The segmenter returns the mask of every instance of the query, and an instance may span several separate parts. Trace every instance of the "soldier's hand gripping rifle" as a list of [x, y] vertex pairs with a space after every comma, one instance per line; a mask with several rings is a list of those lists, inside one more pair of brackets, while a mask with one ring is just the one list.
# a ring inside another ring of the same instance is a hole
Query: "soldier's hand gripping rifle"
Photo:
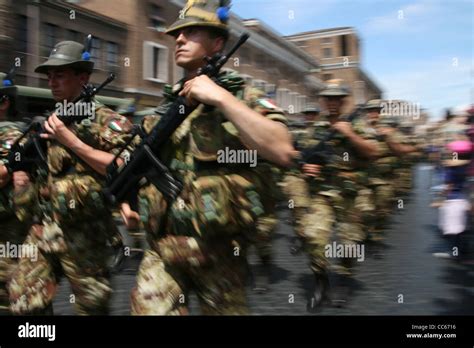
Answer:
[[[107, 183], [103, 192], [109, 204], [114, 205], [121, 202], [127, 201], [131, 203], [136, 202], [138, 189], [146, 183], [152, 183], [163, 195], [168, 202], [172, 202], [179, 194], [182, 189], [182, 183], [171, 175], [170, 171], [161, 161], [158, 154], [161, 149], [174, 132], [199, 105], [187, 105], [185, 97], [179, 96], [148, 135], [141, 131], [142, 140], [128, 159], [120, 167], [116, 162], [133, 138], [126, 144], [107, 168]], [[206, 75], [215, 81], [221, 69], [228, 60], [249, 37], [249, 34], [243, 34], [233, 48], [225, 55], [219, 53], [210, 58], [206, 58], [206, 65], [198, 71], [198, 75]]]
[[[328, 163], [330, 155], [330, 148], [328, 144], [334, 137], [338, 132], [334, 129], [326, 135], [318, 144], [312, 147], [303, 149], [301, 151], [301, 157], [298, 163], [301, 166], [305, 164], [311, 164], [324, 165]], [[358, 105], [355, 111], [345, 118], [339, 121], [351, 123], [362, 114], [362, 105]]]
[[[10, 174], [17, 171], [24, 171], [34, 175], [43, 174], [47, 173], [46, 139], [41, 138], [41, 134], [47, 133], [44, 126], [47, 117], [35, 117], [24, 132], [15, 142], [12, 146], [8, 156], [8, 160], [6, 166]], [[79, 103], [91, 102], [96, 94], [98, 94], [104, 87], [115, 79], [115, 74], [110, 74], [108, 78], [96, 88], [92, 84], [84, 85], [81, 95], [76, 98], [73, 102], [76, 106]], [[80, 122], [85, 119], [90, 118], [90, 115], [59, 115], [58, 117], [66, 126], [71, 124]]]
[[[323, 165], [327, 164], [330, 159], [330, 154], [331, 148], [328, 143], [332, 140], [337, 133], [337, 130], [332, 130], [329, 134], [316, 145], [312, 147], [300, 150], [301, 152], [301, 157], [298, 163], [300, 167], [305, 164], [314, 164]], [[364, 84], [356, 82], [353, 95], [356, 105], [356, 109], [349, 115], [340, 121], [352, 123], [358, 117], [363, 114], [363, 110], [366, 103], [365, 88]]]

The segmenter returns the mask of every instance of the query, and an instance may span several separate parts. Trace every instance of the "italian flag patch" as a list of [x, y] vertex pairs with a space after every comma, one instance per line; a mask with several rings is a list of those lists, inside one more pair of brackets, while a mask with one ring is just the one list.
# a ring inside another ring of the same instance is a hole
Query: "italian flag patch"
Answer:
[[120, 132], [122, 131], [122, 127], [120, 125], [117, 121], [111, 121], [113, 122], [109, 123], [109, 128], [110, 128], [115, 131]]
[[275, 109], [278, 107], [269, 100], [267, 99], [258, 99], [257, 102], [260, 105], [265, 108], [270, 109]]

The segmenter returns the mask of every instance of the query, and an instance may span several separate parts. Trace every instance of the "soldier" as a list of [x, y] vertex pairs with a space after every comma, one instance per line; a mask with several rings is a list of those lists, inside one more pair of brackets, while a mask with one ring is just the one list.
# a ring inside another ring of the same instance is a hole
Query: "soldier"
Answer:
[[312, 126], [313, 124], [318, 118], [320, 114], [320, 107], [316, 105], [310, 104], [308, 104], [305, 108], [302, 113], [304, 116], [304, 120], [306, 125], [308, 126]]
[[[28, 259], [21, 259], [9, 285], [12, 312], [19, 314], [42, 314], [51, 312], [51, 305], [61, 275], [65, 275], [71, 285], [76, 311], [82, 315], [103, 315], [108, 313], [111, 290], [107, 265], [106, 243], [118, 234], [110, 212], [100, 195], [106, 169], [113, 159], [115, 151], [128, 140], [127, 132], [131, 130], [131, 124], [123, 117], [95, 101], [92, 106], [93, 114], [81, 122], [73, 122], [67, 126], [58, 117], [56, 113], [51, 114], [44, 124], [45, 132], [41, 136], [47, 143], [47, 178], [40, 178], [35, 182], [28, 184], [24, 181], [15, 181], [15, 187], [22, 191], [15, 197], [18, 213], [23, 221], [34, 221], [26, 241], [39, 249], [38, 259], [35, 263]], [[80, 43], [64, 40], [55, 46], [47, 61], [37, 67], [35, 72], [47, 75], [49, 86], [57, 105], [75, 100], [81, 93], [83, 86], [88, 83], [94, 64], [88, 59], [90, 55]]]
[[[218, 314], [235, 315], [248, 313], [245, 293], [246, 261], [245, 257], [246, 233], [254, 233], [256, 220], [264, 213], [261, 195], [269, 179], [248, 163], [232, 163], [220, 157], [223, 149], [244, 151], [257, 150], [260, 157], [285, 167], [291, 164], [292, 148], [285, 118], [280, 109], [269, 101], [244, 89], [244, 80], [234, 72], [222, 72], [218, 85], [206, 76], [196, 76], [197, 70], [205, 64], [203, 58], [222, 51], [229, 35], [227, 23], [230, 1], [207, 0], [188, 2], [180, 17], [167, 31], [176, 41], [175, 58], [177, 65], [185, 69], [186, 79], [166, 89], [166, 101], [157, 109], [158, 113], [165, 112], [171, 101], [179, 95], [186, 97], [188, 103], [200, 103], [198, 107], [175, 132], [160, 156], [185, 185], [177, 200], [168, 206], [154, 186], [143, 187], [140, 194], [141, 214], [147, 221], [148, 239], [152, 250], [146, 251], [137, 276], [137, 286], [132, 292], [132, 315], [163, 315], [187, 313], [187, 293], [192, 289], [197, 293], [203, 314]], [[144, 126], [149, 131], [159, 117], [145, 119]]]
[[390, 147], [393, 143], [393, 137], [387, 136], [391, 130], [387, 117], [381, 118], [380, 112], [382, 108], [382, 100], [375, 99], [368, 102], [365, 107], [367, 126], [374, 131], [379, 144], [379, 156], [374, 162], [369, 173], [369, 186], [372, 195], [374, 210], [370, 211], [367, 223], [368, 233], [368, 238], [373, 241], [378, 241], [382, 240], [382, 232], [384, 224], [392, 209], [392, 202], [395, 194], [393, 186], [393, 180], [395, 179], [394, 172], [398, 161], [396, 156]]
[[[337, 256], [334, 247], [336, 241], [341, 245], [336, 248], [344, 250], [352, 249], [363, 250], [358, 243], [362, 242], [365, 238], [360, 210], [361, 202], [356, 202], [357, 195], [367, 184], [367, 168], [371, 160], [378, 156], [378, 148], [377, 143], [373, 135], [367, 132], [361, 124], [356, 122], [350, 123], [345, 121], [341, 111], [345, 97], [349, 94], [342, 80], [328, 80], [328, 86], [320, 94], [328, 111], [328, 115], [325, 123], [315, 127], [314, 138], [316, 143], [324, 138], [333, 129], [337, 131], [336, 135], [330, 140], [328, 145], [331, 151], [326, 165], [322, 166], [315, 164], [303, 164], [302, 169], [303, 173], [307, 176], [311, 194], [311, 201], [309, 205], [309, 213], [303, 216], [300, 230], [311, 260], [311, 267], [315, 277], [315, 284], [313, 294], [308, 303], [307, 309], [311, 312], [317, 311], [328, 293], [329, 283], [328, 274], [330, 263], [329, 258]], [[332, 284], [331, 298], [334, 305], [345, 305], [350, 290], [349, 285], [355, 259], [354, 255], [344, 254], [342, 258], [338, 254], [339, 264], [334, 266], [334, 284]]]
[[390, 143], [391, 150], [399, 157], [397, 168], [395, 169], [395, 173], [397, 185], [397, 195], [405, 195], [409, 194], [412, 188], [413, 166], [416, 162], [420, 154], [418, 147], [418, 141], [413, 133], [412, 124], [406, 123], [400, 123], [396, 133], [394, 129], [386, 129], [387, 134], [392, 141]]
[[[304, 216], [308, 213], [311, 200], [307, 178], [298, 168], [292, 168], [286, 172], [284, 179], [284, 191], [289, 200], [289, 205], [292, 218], [292, 223], [295, 229], [296, 237], [291, 244], [290, 248], [291, 254], [297, 254], [302, 250], [303, 245], [297, 242], [303, 242], [302, 238], [304, 235], [304, 226], [301, 224]], [[296, 148], [307, 148], [316, 145], [317, 141], [314, 134], [316, 126], [322, 126], [328, 123], [317, 119], [320, 113], [320, 108], [315, 105], [308, 105], [303, 112], [304, 118], [304, 130], [291, 131], [295, 142]]]
[[[26, 125], [24, 123], [16, 121], [16, 95], [17, 89], [14, 85], [12, 79], [1, 72], [0, 77], [0, 180], [0, 244], [7, 248], [7, 243], [11, 243], [18, 246], [23, 242], [28, 231], [28, 226], [16, 217], [12, 203], [12, 190], [13, 192], [12, 178], [5, 165], [8, 160], [8, 152], [12, 145], [21, 135]], [[0, 256], [0, 315], [9, 314], [9, 298], [7, 288], [7, 283], [11, 276], [18, 262], [17, 258], [10, 257], [4, 256]], [[21, 173], [14, 173], [17, 180], [21, 179]]]
[[[273, 263], [272, 238], [278, 226], [278, 221], [276, 213], [276, 205], [282, 194], [278, 185], [279, 179], [281, 175], [281, 169], [277, 166], [272, 165], [267, 161], [261, 160], [255, 171], [259, 175], [260, 181], [260, 189], [259, 193], [262, 201], [264, 212], [257, 220], [255, 227], [255, 233], [249, 234], [249, 243], [254, 245], [262, 266], [257, 268], [257, 272], [252, 272], [251, 277], [253, 281], [253, 291], [260, 292], [266, 292], [272, 281], [272, 267]], [[265, 94], [256, 89], [249, 88], [247, 92], [247, 98], [250, 100], [265, 100]], [[274, 110], [275, 115], [271, 118], [276, 118], [278, 111]]]

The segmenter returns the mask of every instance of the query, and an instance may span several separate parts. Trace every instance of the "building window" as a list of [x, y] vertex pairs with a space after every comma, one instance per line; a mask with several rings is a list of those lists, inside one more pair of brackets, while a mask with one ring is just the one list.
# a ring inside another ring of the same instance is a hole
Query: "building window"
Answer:
[[326, 81], [327, 81], [333, 78], [333, 75], [331, 74], [323, 74], [323, 80]]
[[151, 27], [156, 30], [162, 32], [166, 30], [166, 20], [162, 17], [163, 9], [162, 7], [156, 4], [151, 3], [150, 5], [149, 3], [149, 15], [150, 27]]
[[266, 84], [265, 86], [265, 90], [266, 96], [272, 99], [275, 99], [276, 95], [276, 85], [274, 84]]
[[283, 109], [287, 111], [290, 103], [289, 96], [289, 90], [280, 88], [281, 89], [277, 89], [276, 98], [277, 105], [278, 105]]
[[331, 58], [332, 56], [332, 49], [330, 48], [324, 48], [323, 51], [323, 58]]
[[168, 47], [153, 42], [145, 41], [144, 43], [144, 52], [143, 56], [144, 60], [143, 65], [143, 71], [144, 79], [162, 83], [168, 83]]
[[81, 42], [81, 38], [80, 35], [81, 35], [78, 31], [72, 30], [67, 30], [66, 35], [66, 40], [78, 42]]
[[260, 80], [254, 79], [252, 83], [252, 87], [253, 87], [262, 91], [265, 92], [265, 88], [266, 82], [262, 80]]
[[43, 55], [48, 57], [50, 53], [54, 47], [56, 43], [57, 39], [57, 26], [49, 23], [46, 23], [44, 27], [45, 31], [44, 38], [44, 44], [43, 49], [44, 47]]
[[322, 38], [321, 41], [322, 44], [331, 44], [332, 42], [332, 38], [328, 37], [329, 38]]
[[15, 40], [15, 50], [21, 53], [26, 53], [27, 51], [27, 17], [21, 15], [16, 18], [18, 18], [17, 27], [18, 27], [17, 32], [17, 40]]
[[107, 56], [106, 58], [107, 66], [117, 66], [118, 64], [118, 44], [117, 44], [113, 42], [107, 42]]
[[297, 109], [298, 108], [297, 103], [297, 99], [299, 95], [298, 93], [294, 92], [290, 92], [289, 95], [289, 101], [288, 112], [291, 114], [298, 112]]
[[349, 53], [348, 40], [347, 35], [343, 35], [340, 37], [341, 49], [341, 56], [345, 57], [350, 55]]
[[90, 51], [91, 57], [91, 61], [94, 62], [94, 65], [96, 69], [100, 69], [102, 65], [101, 62], [101, 40], [93, 37], [92, 39], [91, 48], [91, 53]]
[[307, 97], [305, 96], [300, 96], [302, 95], [298, 96], [297, 97], [297, 106], [295, 111], [298, 113], [304, 111], [306, 104]]

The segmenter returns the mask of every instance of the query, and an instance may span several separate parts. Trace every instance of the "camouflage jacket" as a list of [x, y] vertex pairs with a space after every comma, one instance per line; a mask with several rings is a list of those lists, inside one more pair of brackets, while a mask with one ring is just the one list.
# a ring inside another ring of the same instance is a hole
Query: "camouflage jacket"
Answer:
[[[15, 197], [15, 201], [17, 208], [17, 215], [21, 220], [30, 219], [35, 215], [41, 219], [44, 216], [54, 217], [60, 225], [81, 223], [87, 219], [95, 221], [105, 219], [108, 213], [100, 194], [104, 178], [70, 150], [61, 144], [53, 140], [48, 142], [47, 155], [49, 172], [46, 178], [41, 178]], [[129, 121], [96, 101], [95, 106], [95, 116], [93, 120], [86, 119], [80, 123], [71, 125], [70, 128], [81, 141], [96, 149], [115, 154], [128, 139], [132, 126]], [[126, 152], [123, 156], [127, 156]]]
[[[247, 163], [240, 164], [220, 163], [220, 156], [223, 150], [238, 151], [247, 150], [240, 140], [238, 132], [234, 125], [217, 109], [207, 109], [201, 104], [175, 132], [160, 156], [178, 178], [184, 182], [185, 188], [174, 204], [170, 207], [166, 227], [162, 226], [162, 219], [166, 206], [155, 187], [149, 186], [141, 190], [141, 214], [152, 240], [159, 238], [157, 232], [164, 229], [171, 235], [199, 236], [205, 239], [217, 236], [238, 234], [253, 225], [257, 216], [263, 215], [266, 197], [275, 185], [269, 175], [272, 166], [259, 158], [257, 167], [253, 168]], [[263, 96], [263, 92], [245, 87], [244, 80], [237, 74], [231, 71], [224, 71], [219, 78], [220, 84], [252, 109], [273, 120], [286, 123], [287, 121], [281, 109]], [[158, 122], [160, 114], [164, 114], [169, 106], [177, 96], [181, 88], [182, 81], [172, 87], [167, 87], [165, 100], [157, 110], [157, 115], [143, 118], [143, 126], [147, 132]]]
[[393, 139], [397, 135], [383, 136], [379, 135], [378, 128], [387, 126], [380, 122], [373, 126], [368, 123], [365, 119], [366, 131], [371, 133], [374, 136], [378, 143], [378, 149], [379, 155], [373, 162], [368, 172], [369, 176], [369, 185], [380, 185], [389, 183], [393, 177], [394, 171], [397, 167], [398, 163], [398, 158], [394, 152], [390, 148], [387, 141]]
[[[350, 140], [340, 133], [337, 133], [327, 144], [327, 149], [328, 163], [321, 168], [321, 174], [313, 179], [310, 179], [310, 187], [313, 192], [322, 191], [338, 190], [348, 194], [355, 195], [360, 185], [367, 185], [368, 183], [370, 160], [360, 155], [355, 147]], [[361, 137], [379, 146], [376, 137], [375, 132], [367, 128], [364, 121], [360, 119], [357, 119], [352, 122], [353, 131]], [[322, 119], [316, 124], [310, 144], [316, 144], [327, 136], [332, 129], [330, 123], [327, 119]], [[344, 120], [344, 115], [339, 118]]]
[[[0, 165], [7, 163], [7, 159], [12, 146], [16, 141], [22, 134], [26, 126], [23, 122], [12, 122], [4, 121], [0, 123]], [[14, 216], [14, 212], [12, 200], [12, 191], [13, 187], [11, 182], [1, 189], [0, 196], [0, 219], [2, 219]]]

